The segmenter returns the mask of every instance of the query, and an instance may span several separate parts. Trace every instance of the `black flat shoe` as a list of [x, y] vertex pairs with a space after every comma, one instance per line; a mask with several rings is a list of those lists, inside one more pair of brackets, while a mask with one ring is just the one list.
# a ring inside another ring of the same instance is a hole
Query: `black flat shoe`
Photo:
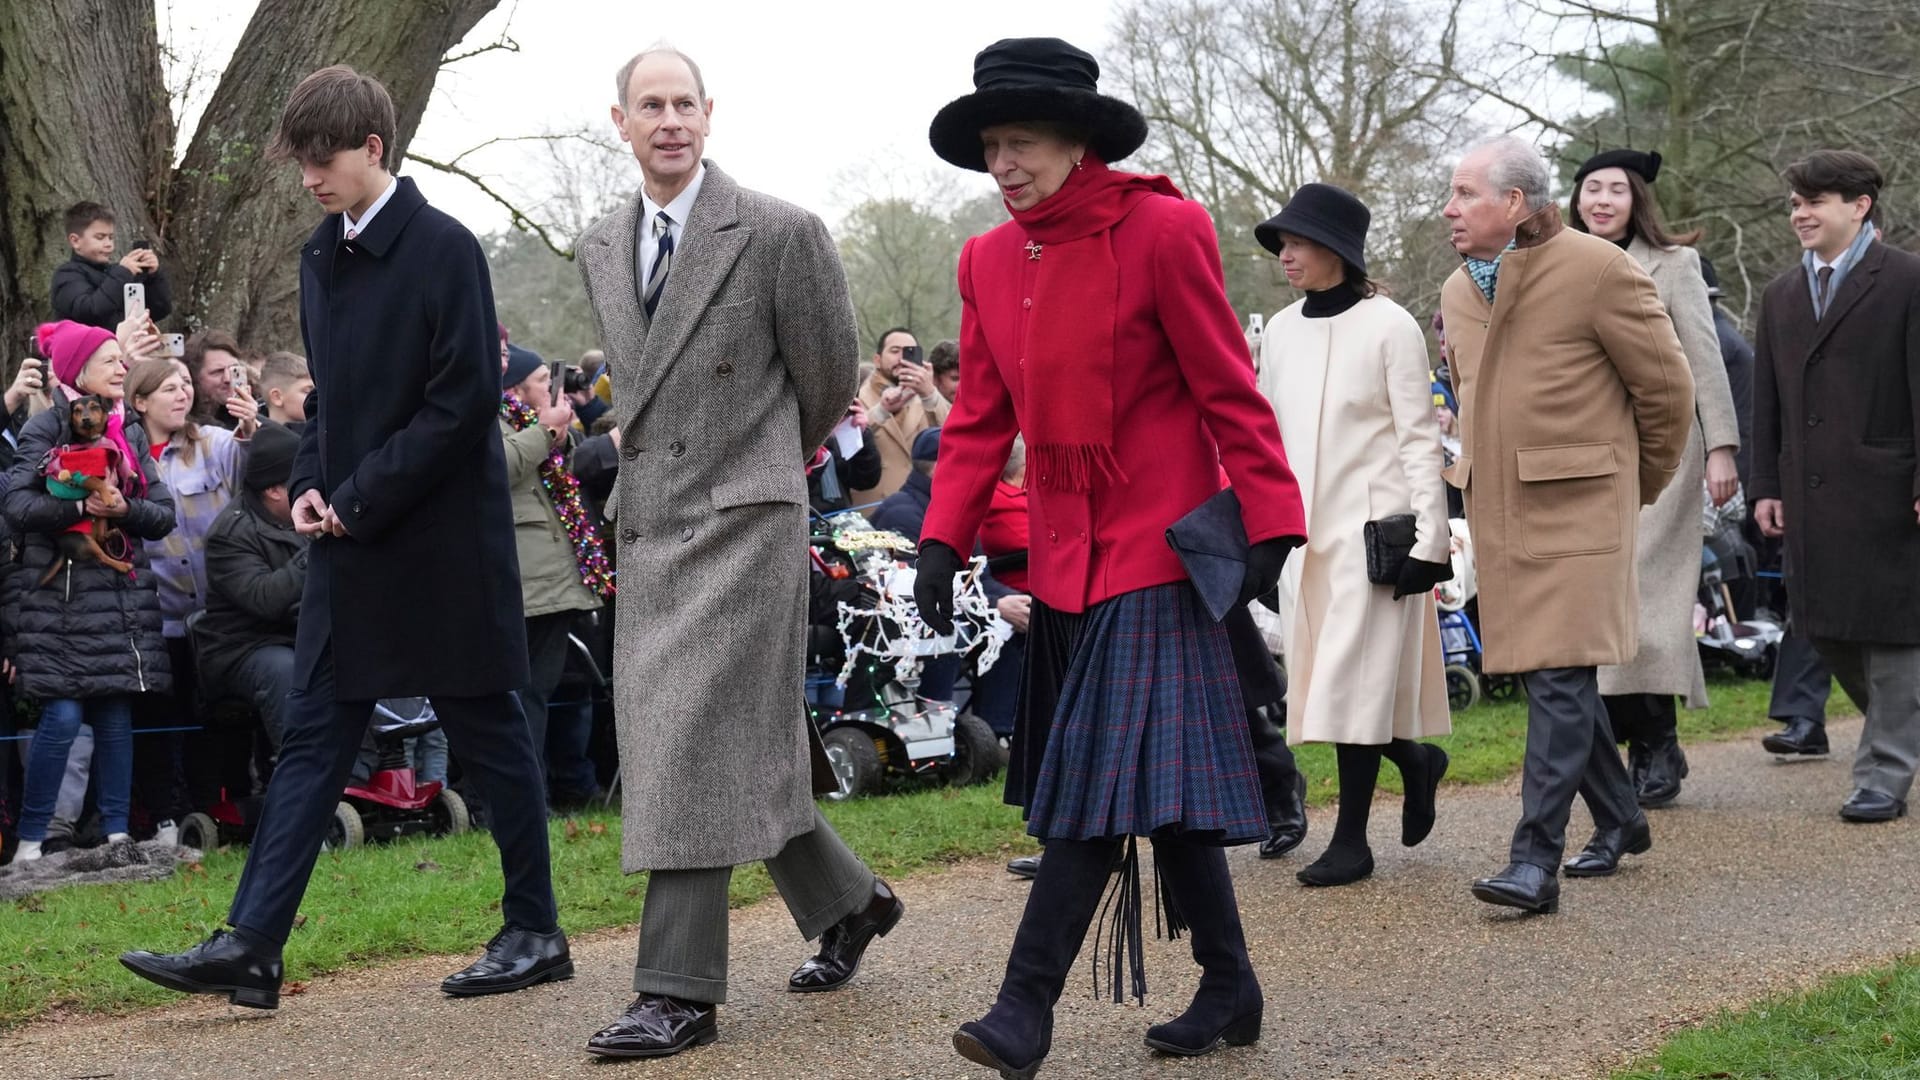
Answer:
[[120, 955], [120, 963], [136, 974], [159, 985], [184, 993], [225, 994], [232, 1004], [257, 1009], [276, 1009], [284, 973], [280, 953], [251, 947], [235, 933], [221, 929], [205, 941], [180, 954], [156, 954], [145, 951], [131, 951]]
[[1450, 764], [1449, 755], [1437, 745], [1421, 743], [1422, 751], [1427, 759], [1424, 772], [1415, 778], [1403, 778], [1406, 791], [1403, 804], [1401, 844], [1407, 847], [1417, 846], [1431, 833], [1437, 818], [1437, 789]]
[[1772, 753], [1784, 755], [1824, 755], [1830, 752], [1828, 739], [1824, 726], [1809, 718], [1797, 717], [1790, 720], [1784, 730], [1762, 737], [1762, 747]]
[[1516, 908], [1536, 914], [1551, 914], [1557, 911], [1559, 896], [1558, 880], [1552, 871], [1532, 864], [1515, 862], [1496, 876], [1477, 880], [1472, 884], [1472, 893], [1479, 900], [1491, 904]]
[[830, 927], [823, 933], [818, 953], [794, 971], [789, 980], [789, 989], [794, 992], [820, 992], [836, 990], [843, 986], [855, 975], [864, 953], [875, 937], [884, 937], [898, 922], [904, 913], [904, 905], [886, 884], [876, 878], [872, 896], [867, 906]]
[[628, 1058], [665, 1057], [698, 1046], [713, 1043], [717, 1038], [716, 1009], [715, 1005], [644, 993], [639, 995], [619, 1018], [590, 1037], [586, 1049], [590, 1053], [605, 1057]]
[[447, 977], [441, 984], [442, 992], [456, 996], [473, 996], [517, 991], [540, 983], [572, 978], [574, 970], [566, 937], [558, 928], [545, 934], [510, 926], [502, 929], [489, 941], [482, 957], [466, 968]]
[[1641, 854], [1651, 849], [1652, 843], [1650, 828], [1644, 813], [1633, 822], [1621, 827], [1608, 829], [1597, 829], [1583, 850], [1564, 865], [1563, 872], [1569, 877], [1597, 877], [1610, 876], [1617, 871], [1622, 854]]
[[1269, 808], [1270, 824], [1269, 836], [1259, 844], [1259, 856], [1263, 859], [1280, 858], [1296, 848], [1305, 840], [1308, 829], [1305, 801], [1307, 786], [1304, 776], [1297, 774], [1292, 796], [1279, 807]]
[[1024, 879], [1031, 880], [1037, 876], [1041, 860], [1041, 855], [1036, 854], [1027, 856], [1017, 857], [1009, 861], [1006, 865], [1006, 871], [1013, 875]]
[[1840, 816], [1846, 821], [1856, 823], [1875, 823], [1892, 821], [1904, 816], [1907, 811], [1906, 803], [1883, 793], [1866, 789], [1856, 789], [1840, 810]]
[[1337, 845], [1330, 847], [1313, 863], [1297, 872], [1296, 877], [1303, 885], [1319, 887], [1347, 885], [1370, 877], [1374, 869], [1374, 861], [1369, 848], [1364, 847], [1354, 848]]

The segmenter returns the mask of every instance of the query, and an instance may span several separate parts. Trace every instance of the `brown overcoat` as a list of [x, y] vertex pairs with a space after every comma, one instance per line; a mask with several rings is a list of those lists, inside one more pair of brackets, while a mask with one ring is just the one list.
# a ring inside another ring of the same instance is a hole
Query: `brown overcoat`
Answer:
[[1623, 663], [1635, 657], [1638, 639], [1635, 539], [1639, 506], [1651, 503], [1676, 473], [1693, 424], [1693, 386], [1684, 352], [1648, 273], [1614, 243], [1564, 228], [1557, 207], [1549, 206], [1521, 223], [1499, 269], [1495, 302], [1490, 304], [1464, 267], [1443, 285], [1442, 304], [1459, 404], [1462, 447], [1449, 479], [1465, 491], [1474, 541], [1485, 670], [1499, 673]]
[[1766, 287], [1756, 337], [1753, 498], [1784, 501], [1787, 580], [1795, 628], [1811, 637], [1883, 644], [1920, 644], [1920, 525], [1914, 505], [1920, 498], [1920, 465], [1916, 461], [1916, 432], [1920, 432], [1920, 257], [1875, 241], [1841, 283], [1823, 319], [1815, 321], [1805, 271], [1798, 265]]

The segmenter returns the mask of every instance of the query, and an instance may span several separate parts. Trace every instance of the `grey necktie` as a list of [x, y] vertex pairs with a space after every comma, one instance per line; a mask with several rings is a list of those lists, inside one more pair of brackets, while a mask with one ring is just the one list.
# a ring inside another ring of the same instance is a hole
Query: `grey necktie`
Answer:
[[674, 248], [672, 228], [673, 220], [664, 210], [657, 213], [653, 226], [658, 247], [656, 256], [647, 277], [644, 292], [644, 304], [648, 317], [652, 319], [670, 272]]
[[1831, 280], [1835, 268], [1831, 266], [1821, 266], [1816, 272], [1818, 286], [1816, 298], [1816, 317], [1823, 317], [1828, 305]]

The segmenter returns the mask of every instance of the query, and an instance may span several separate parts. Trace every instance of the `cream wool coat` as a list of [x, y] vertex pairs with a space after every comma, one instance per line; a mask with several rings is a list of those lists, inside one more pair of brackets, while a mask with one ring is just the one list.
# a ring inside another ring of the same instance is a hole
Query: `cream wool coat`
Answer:
[[1415, 558], [1444, 563], [1449, 555], [1440, 436], [1434, 417], [1427, 352], [1421, 330], [1410, 314], [1389, 299], [1375, 296], [1334, 317], [1309, 319], [1299, 302], [1272, 317], [1262, 338], [1261, 388], [1274, 406], [1306, 511], [1308, 543], [1287, 565], [1280, 614], [1289, 674], [1288, 741], [1375, 744], [1447, 734], [1451, 726], [1433, 592], [1393, 601], [1392, 588], [1367, 582], [1363, 526], [1370, 520], [1412, 511], [1416, 519]]
[[1737, 418], [1697, 251], [1686, 246], [1663, 250], [1636, 236], [1626, 250], [1648, 272], [1681, 342], [1695, 387], [1695, 416], [1677, 474], [1654, 503], [1641, 509], [1638, 522], [1639, 654], [1629, 664], [1601, 667], [1597, 675], [1602, 695], [1638, 693], [1685, 696], [1687, 708], [1707, 708], [1707, 693], [1692, 620], [1699, 580], [1705, 454], [1711, 449], [1739, 447]]

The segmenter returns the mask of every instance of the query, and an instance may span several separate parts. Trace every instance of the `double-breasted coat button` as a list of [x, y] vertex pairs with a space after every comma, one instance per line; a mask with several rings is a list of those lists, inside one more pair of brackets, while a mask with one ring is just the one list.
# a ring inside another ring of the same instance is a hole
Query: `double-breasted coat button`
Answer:
[[677, 458], [684, 455], [687, 449], [684, 443], [677, 441], [670, 443], [669, 450], [670, 455]]
[[726, 377], [732, 374], [734, 369], [732, 364], [727, 361], [722, 361], [715, 369], [717, 374], [722, 377]]
[[351, 511], [357, 516], [365, 514], [366, 510], [364, 502], [357, 498], [351, 503]]
[[1048, 538], [1050, 542], [1057, 542], [1058, 538], [1057, 532], [1050, 530], [1048, 533]]
[[1806, 426], [1811, 427], [1817, 427], [1821, 422], [1821, 418], [1817, 415], [1810, 415], [1806, 421]]
[[1030, 309], [1032, 306], [1032, 302], [1031, 298], [1023, 298], [1022, 305], [1023, 309]]
[[681, 540], [683, 543], [692, 541], [694, 535], [694, 529], [691, 527], [684, 527], [681, 533]]
[[634, 444], [627, 444], [622, 447], [621, 453], [624, 458], [629, 461], [636, 460], [640, 454], [640, 448]]
[[632, 528], [627, 528], [621, 533], [621, 538], [624, 543], [631, 544], [636, 543], [639, 538], [639, 534], [637, 530]]
[[1818, 474], [1811, 474], [1808, 479], [1808, 486], [1811, 488], [1819, 488], [1823, 483], [1822, 477]]

